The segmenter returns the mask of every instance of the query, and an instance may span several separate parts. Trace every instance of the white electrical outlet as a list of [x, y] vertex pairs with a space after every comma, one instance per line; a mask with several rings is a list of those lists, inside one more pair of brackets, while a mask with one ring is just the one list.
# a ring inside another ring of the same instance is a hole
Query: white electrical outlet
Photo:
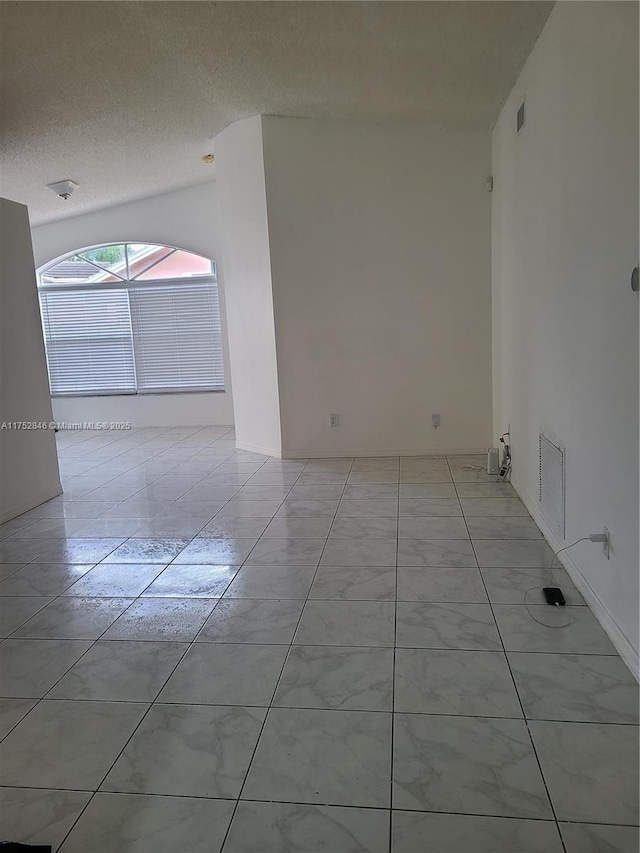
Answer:
[[333, 427], [339, 427], [339, 416], [337, 413], [333, 413], [331, 414], [330, 415], [330, 426]]

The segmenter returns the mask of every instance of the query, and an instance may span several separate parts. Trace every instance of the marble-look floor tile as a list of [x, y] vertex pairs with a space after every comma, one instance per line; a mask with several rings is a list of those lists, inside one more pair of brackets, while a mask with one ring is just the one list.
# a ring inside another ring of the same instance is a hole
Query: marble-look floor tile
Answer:
[[219, 598], [226, 590], [238, 571], [237, 567], [226, 565], [191, 565], [174, 563], [169, 566], [159, 575], [157, 579], [144, 590], [143, 597], [212, 598]]
[[320, 539], [328, 536], [331, 525], [331, 518], [327, 517], [312, 518], [308, 517], [289, 517], [285, 518], [274, 518], [270, 523], [262, 535], [263, 539]]
[[[242, 500], [262, 502], [267, 501], [277, 502], [278, 506], [290, 492], [290, 486], [284, 485], [252, 485], [250, 483], [241, 487], [234, 497], [234, 501]], [[272, 513], [262, 513], [262, 518]]]
[[213, 518], [224, 506], [227, 499], [232, 497], [235, 493], [235, 488], [231, 488], [229, 494], [221, 497], [222, 499], [201, 501], [190, 501], [181, 499], [169, 505], [167, 509], [158, 514], [155, 518], [156, 521], [168, 520], [175, 521], [196, 519], [205, 523], [210, 522]]
[[189, 539], [154, 539], [134, 538], [128, 540], [113, 551], [104, 559], [104, 563], [129, 564], [149, 563], [156, 564], [167, 564], [181, 552]]
[[493, 651], [501, 649], [500, 640], [490, 606], [486, 604], [403, 602], [397, 604], [397, 635], [396, 642], [399, 647], [420, 648], [484, 650]]
[[392, 456], [386, 457], [356, 457], [353, 461], [351, 468], [352, 473], [358, 472], [375, 471], [373, 472], [385, 471], [398, 472], [399, 468], [399, 457]]
[[393, 786], [393, 804], [395, 808], [515, 817], [552, 819], [552, 813], [538, 765], [524, 721], [500, 718], [493, 719], [477, 717], [395, 714]]
[[171, 502], [166, 500], [162, 501], [151, 501], [132, 497], [125, 501], [116, 504], [101, 516], [105, 518], [142, 518], [149, 519], [154, 518], [170, 506]]
[[428, 540], [451, 539], [460, 540], [470, 538], [464, 518], [458, 517], [402, 517], [399, 522], [398, 535], [400, 539]]
[[247, 561], [247, 565], [317, 565], [325, 545], [325, 539], [261, 539], [250, 554]]
[[555, 608], [544, 605], [526, 607], [522, 605], [493, 605], [494, 613], [506, 652], [540, 652], [576, 654], [616, 655], [615, 648], [591, 612], [588, 607], [573, 607]]
[[566, 571], [562, 568], [554, 567], [552, 574], [549, 568], [482, 568], [481, 572], [485, 583], [490, 601], [495, 604], [524, 604], [525, 594], [530, 605], [546, 604], [542, 590], [545, 586], [559, 586], [562, 590], [568, 605], [584, 605], [584, 600], [570, 579]]
[[224, 598], [287, 599], [306, 599], [316, 570], [315, 566], [270, 566], [243, 566], [235, 577], [233, 581], [224, 594]]
[[96, 566], [87, 573], [63, 593], [66, 596], [113, 597], [136, 597], [141, 594], [164, 569], [165, 565], [142, 564], [138, 565], [130, 564], [119, 565], [104, 563]]
[[477, 563], [470, 540], [422, 540], [400, 539], [398, 543], [398, 566], [450, 567], [455, 568], [476, 567]]
[[[36, 539], [30, 540], [21, 538], [12, 540], [8, 539], [0, 541], [0, 563], [28, 563], [54, 547], [59, 540], [55, 539]], [[97, 562], [90, 560], [78, 561], [80, 560], [70, 561], [62, 559], [45, 559], [44, 562]]]
[[533, 520], [529, 517], [513, 516], [466, 516], [466, 522], [472, 539], [503, 539], [532, 540], [543, 539], [542, 534]]
[[399, 601], [417, 601], [483, 603], [487, 603], [487, 596], [478, 568], [436, 568], [414, 567], [399, 567], [397, 571], [398, 590], [397, 595]]
[[244, 802], [240, 801], [225, 846], [225, 853], [320, 853], [388, 853], [389, 822], [389, 814], [382, 810], [259, 802]]
[[[27, 567], [21, 562], [19, 563], [0, 563], [0, 581], [3, 581], [11, 577], [21, 569]], [[35, 594], [41, 594], [36, 592]]]
[[233, 812], [233, 805], [231, 801], [99, 793], [94, 798], [61, 848], [59, 853], [86, 853], [90, 850], [111, 853], [167, 853], [183, 850], [192, 853], [219, 853]]
[[433, 517], [462, 516], [462, 512], [458, 498], [406, 498], [401, 496], [399, 502], [399, 517]]
[[297, 481], [300, 485], [325, 484], [338, 484], [342, 485], [346, 484], [348, 476], [347, 471], [304, 471]]
[[517, 497], [511, 498], [503, 498], [493, 497], [489, 498], [477, 497], [465, 498], [467, 497], [461, 497], [461, 504], [463, 512], [466, 517], [478, 516], [482, 517], [497, 516], [521, 516], [529, 518], [529, 514], [525, 506]]
[[203, 642], [242, 643], [264, 643], [287, 644], [291, 643], [302, 611], [303, 602], [294, 600], [227, 599], [218, 603], [196, 639]]
[[269, 518], [252, 518], [234, 517], [228, 518], [215, 516], [200, 532], [197, 538], [256, 540], [262, 535], [270, 522]]
[[561, 823], [560, 828], [565, 845], [566, 853], [637, 853], [640, 847], [639, 827], [597, 825], [595, 824]]
[[342, 495], [338, 493], [338, 497], [342, 497], [346, 500], [366, 500], [386, 498], [392, 500], [397, 500], [398, 494], [398, 484], [394, 482], [389, 483], [372, 482], [364, 484], [347, 484]]
[[0, 657], [0, 692], [7, 697], [28, 697], [41, 698], [58, 680], [91, 646], [91, 642], [76, 640], [30, 640], [8, 639], [2, 645], [2, 653]]
[[24, 717], [36, 704], [36, 699], [12, 698], [2, 698], [0, 701], [0, 740], [4, 738]]
[[361, 500], [357, 499], [346, 499], [341, 500], [336, 513], [336, 518], [364, 518], [387, 517], [396, 519], [398, 510], [398, 500], [393, 496], [392, 498], [381, 498]]
[[53, 639], [82, 639], [86, 640], [97, 639], [118, 617], [132, 603], [132, 599], [116, 598], [61, 597], [54, 600], [19, 628], [13, 635], [18, 638]]
[[330, 517], [332, 520], [338, 507], [338, 499], [328, 499], [294, 498], [289, 496], [284, 502], [276, 514], [276, 518], [315, 517]]
[[486, 470], [486, 457], [484, 461], [468, 467], [451, 465], [452, 478], [457, 487], [461, 483], [481, 483], [486, 484], [498, 482], [498, 475], [489, 475]]
[[264, 721], [266, 710], [257, 708], [214, 707], [203, 705], [167, 705], [155, 704], [146, 716], [101, 786], [101, 790], [114, 792], [209, 797], [237, 797], [239, 793]]
[[398, 534], [398, 528], [397, 519], [384, 517], [380, 518], [374, 517], [343, 517], [335, 519], [331, 528], [331, 537], [335, 538], [384, 540], [395, 542]]
[[63, 840], [92, 796], [90, 792], [53, 790], [29, 788], [1, 788], [0, 793], [0, 812], [2, 816], [2, 830], [3, 836], [21, 844], [50, 846], [55, 851]]
[[12, 536], [16, 533], [24, 530], [30, 526], [35, 526], [39, 520], [32, 517], [19, 516], [1, 524], [0, 525], [0, 540], [6, 539]]
[[93, 564], [83, 565], [79, 564], [65, 565], [38, 563], [32, 563], [12, 574], [0, 584], [0, 596], [57, 596], [87, 573], [93, 566]]
[[397, 484], [399, 480], [399, 474], [398, 470], [370, 470], [366, 471], [352, 471], [349, 475], [346, 482], [350, 485], [364, 485], [374, 483], [393, 484]]
[[392, 818], [393, 829], [391, 853], [482, 853], [564, 853], [555, 822], [534, 820], [510, 819], [482, 816], [394, 811]]
[[375, 600], [395, 600], [396, 582], [396, 569], [392, 567], [365, 567], [320, 565], [309, 593], [311, 599]]
[[289, 647], [285, 645], [268, 645], [197, 643], [192, 646], [174, 672], [159, 696], [159, 701], [192, 704], [211, 704], [269, 706]]
[[372, 539], [366, 538], [358, 539], [336, 538], [332, 536], [327, 540], [320, 563], [331, 566], [396, 567], [396, 540], [388, 541], [380, 539]]
[[90, 520], [82, 519], [82, 526], [77, 529], [74, 534], [74, 538], [118, 538], [123, 539], [138, 533], [139, 529], [149, 520], [142, 518], [131, 518], [127, 519], [113, 518], [99, 518]]
[[400, 484], [428, 484], [451, 483], [452, 479], [451, 474], [443, 469], [438, 471], [438, 469], [421, 471], [418, 469], [413, 470], [400, 470]]
[[452, 482], [444, 483], [401, 483], [399, 489], [399, 494], [401, 499], [434, 498], [442, 498], [453, 499], [457, 498], [456, 490]]
[[243, 799], [274, 800], [319, 804], [388, 807], [391, 748], [391, 715], [373, 712], [272, 708], [269, 713], [242, 792]]
[[509, 660], [526, 716], [530, 719], [629, 724], [638, 724], [639, 710], [639, 691], [638, 684], [620, 658], [615, 656], [509, 653]]
[[460, 498], [491, 498], [495, 497], [504, 498], [516, 498], [517, 494], [511, 483], [499, 482], [464, 482], [456, 481], [456, 487], [457, 493]]
[[294, 646], [289, 655], [274, 698], [274, 705], [284, 707], [354, 710], [390, 711], [392, 707], [393, 649], [326, 646]]
[[303, 485], [295, 484], [286, 498], [291, 501], [304, 500], [337, 500], [341, 498], [345, 489], [344, 485], [340, 484], [311, 484]]
[[181, 598], [141, 598], [133, 603], [112, 625], [103, 636], [103, 639], [187, 642], [194, 640], [197, 634], [217, 603], [217, 599]]
[[[122, 544], [123, 538], [88, 539], [90, 538], [76, 538], [64, 540], [38, 555], [33, 562], [56, 563], [75, 563], [82, 564], [97, 563], [105, 558]], [[46, 540], [38, 540], [43, 542]]]
[[33, 522], [28, 527], [17, 530], [11, 534], [10, 539], [13, 540], [20, 538], [28, 538], [32, 539], [41, 538], [63, 539], [73, 537], [76, 531], [84, 525], [86, 520], [59, 518], [45, 518]]
[[95, 790], [147, 710], [147, 705], [125, 702], [49, 701], [44, 700], [37, 705], [0, 745], [0, 784], [11, 786], [63, 788], [79, 790]]
[[549, 567], [554, 557], [553, 551], [544, 540], [494, 540], [474, 539], [473, 544], [480, 567], [528, 567], [532, 568]]
[[186, 520], [182, 519], [162, 519], [158, 516], [156, 518], [142, 521], [137, 530], [129, 534], [132, 538], [149, 540], [156, 538], [166, 539], [171, 538], [178, 538], [189, 539], [198, 535], [205, 522], [201, 519]]
[[0, 637], [7, 637], [34, 615], [52, 601], [51, 597], [34, 596], [18, 597], [14, 597], [0, 598]]
[[237, 517], [272, 518], [282, 504], [282, 499], [270, 500], [252, 500], [240, 499], [237, 494], [224, 508], [219, 514], [224, 517]]
[[255, 539], [217, 539], [206, 537], [198, 537], [191, 541], [174, 560], [174, 565], [187, 564], [195, 564], [240, 565], [248, 556], [255, 544]]
[[522, 711], [504, 653], [498, 652], [423, 649], [408, 649], [398, 648], [396, 654], [395, 679], [395, 710], [401, 712], [434, 714], [521, 718]]
[[294, 641], [296, 644], [309, 645], [368, 646], [393, 647], [394, 615], [394, 603], [384, 601], [332, 601], [310, 600], [306, 603]]
[[110, 641], [99, 641], [92, 646], [47, 695], [47, 699], [82, 699], [139, 702], [152, 702], [189, 646], [185, 643]]
[[558, 820], [585, 822], [638, 825], [638, 731], [637, 726], [531, 721], [529, 726]]

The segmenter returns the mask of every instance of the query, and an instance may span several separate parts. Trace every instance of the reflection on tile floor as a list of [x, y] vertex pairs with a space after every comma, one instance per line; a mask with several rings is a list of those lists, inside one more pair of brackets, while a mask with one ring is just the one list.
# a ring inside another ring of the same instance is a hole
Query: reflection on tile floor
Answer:
[[553, 571], [570, 605], [562, 612], [547, 609], [539, 587], [549, 584], [551, 551], [512, 488], [485, 474], [482, 456], [282, 460], [236, 450], [232, 430], [210, 427], [136, 430], [116, 434], [73, 432], [57, 435], [65, 494], [0, 527], [0, 803], [4, 838], [78, 853], [445, 853], [638, 853], [638, 687], [564, 570]]

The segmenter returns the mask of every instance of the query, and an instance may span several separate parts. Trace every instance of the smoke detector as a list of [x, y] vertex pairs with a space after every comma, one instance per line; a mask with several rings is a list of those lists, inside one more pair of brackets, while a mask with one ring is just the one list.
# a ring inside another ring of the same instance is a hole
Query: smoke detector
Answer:
[[57, 195], [64, 200], [68, 200], [79, 185], [71, 180], [66, 180], [46, 185], [46, 188]]
[[213, 163], [215, 159], [215, 155], [211, 153], [208, 154], [204, 155], [203, 155], [201, 159], [205, 164], [209, 164]]

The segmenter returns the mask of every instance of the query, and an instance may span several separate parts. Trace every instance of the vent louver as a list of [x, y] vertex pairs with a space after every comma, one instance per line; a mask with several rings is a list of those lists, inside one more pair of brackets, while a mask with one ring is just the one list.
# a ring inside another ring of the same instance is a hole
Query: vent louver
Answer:
[[540, 433], [539, 438], [539, 500], [541, 512], [550, 528], [563, 539], [565, 535], [565, 454], [564, 450], [552, 443], [547, 437]]

